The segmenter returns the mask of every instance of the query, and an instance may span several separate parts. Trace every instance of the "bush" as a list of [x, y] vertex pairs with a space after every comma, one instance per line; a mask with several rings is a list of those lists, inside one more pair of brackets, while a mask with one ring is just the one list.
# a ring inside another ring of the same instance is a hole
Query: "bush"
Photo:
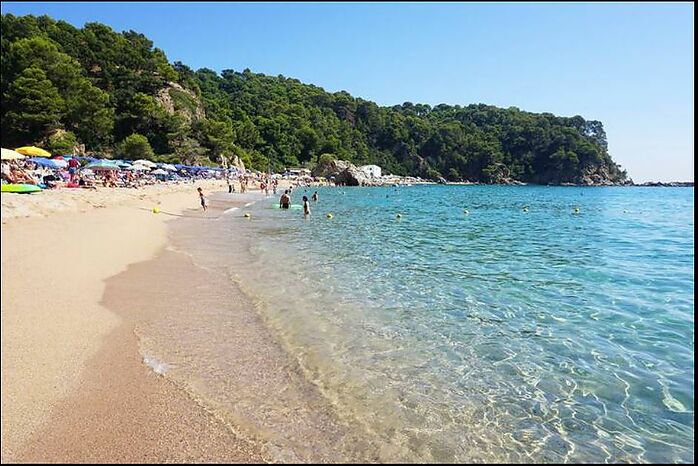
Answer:
[[323, 165], [324, 164], [329, 163], [336, 159], [336, 155], [329, 153], [323, 153], [319, 158], [319, 165]]
[[59, 130], [49, 136], [46, 145], [46, 149], [53, 154], [72, 154], [76, 145], [78, 144], [75, 134], [69, 131], [61, 131]]
[[140, 134], [134, 133], [124, 139], [119, 146], [119, 150], [117, 152], [122, 159], [133, 160], [140, 159], [153, 160], [155, 154], [146, 137]]

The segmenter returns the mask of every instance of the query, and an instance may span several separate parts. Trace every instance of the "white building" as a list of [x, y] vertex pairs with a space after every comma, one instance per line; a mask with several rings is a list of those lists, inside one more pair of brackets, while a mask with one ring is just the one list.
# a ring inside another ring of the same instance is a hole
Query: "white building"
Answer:
[[358, 168], [367, 176], [377, 178], [381, 177], [381, 169], [379, 166], [375, 165], [365, 165]]

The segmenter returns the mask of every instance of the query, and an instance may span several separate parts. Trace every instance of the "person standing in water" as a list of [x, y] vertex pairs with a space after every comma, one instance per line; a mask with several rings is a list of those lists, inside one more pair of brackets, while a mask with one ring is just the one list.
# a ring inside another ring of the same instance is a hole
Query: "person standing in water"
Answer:
[[280, 207], [284, 209], [289, 209], [290, 205], [291, 199], [289, 195], [289, 190], [285, 190], [280, 199]]
[[199, 194], [200, 200], [201, 205], [204, 212], [207, 211], [208, 203], [207, 199], [206, 198], [203, 193], [203, 191], [201, 187], [200, 186], [197, 190]]
[[317, 202], [319, 199], [318, 193], [316, 190], [312, 196], [312, 200], [315, 202]]
[[311, 214], [309, 202], [307, 196], [303, 196], [303, 203], [304, 215], [306, 215], [306, 216]]

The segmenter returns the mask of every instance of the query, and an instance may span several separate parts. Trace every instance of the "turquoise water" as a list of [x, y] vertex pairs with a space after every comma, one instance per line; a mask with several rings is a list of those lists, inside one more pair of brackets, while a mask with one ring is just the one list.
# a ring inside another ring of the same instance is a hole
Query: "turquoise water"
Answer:
[[[277, 199], [265, 199], [249, 207], [250, 220], [237, 211], [221, 216], [221, 226], [237, 244], [228, 248], [231, 272], [244, 289], [261, 301], [266, 320], [343, 420], [361, 428], [381, 449], [380, 460], [410, 461], [607, 462], [691, 462], [693, 458], [694, 405], [693, 188], [599, 188], [472, 186], [417, 186], [393, 188], [321, 188], [310, 219], [297, 212], [272, 208]], [[295, 189], [293, 203], [315, 190]]]

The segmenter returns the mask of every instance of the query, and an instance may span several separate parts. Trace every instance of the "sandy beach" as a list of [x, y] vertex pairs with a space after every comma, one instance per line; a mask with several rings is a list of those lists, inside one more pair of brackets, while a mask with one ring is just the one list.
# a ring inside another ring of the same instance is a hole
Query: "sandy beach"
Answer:
[[[126, 270], [130, 264], [146, 261], [164, 248], [167, 240], [167, 221], [199, 205], [195, 187], [201, 185], [206, 193], [225, 189], [221, 180], [174, 185], [156, 185], [141, 189], [60, 190], [32, 195], [2, 194], [2, 462], [57, 462], [258, 461], [263, 460], [260, 452], [170, 383], [142, 363], [133, 329], [136, 320], [143, 317], [138, 308], [115, 314], [102, 303], [106, 279]], [[153, 214], [153, 206], [161, 210]]]

